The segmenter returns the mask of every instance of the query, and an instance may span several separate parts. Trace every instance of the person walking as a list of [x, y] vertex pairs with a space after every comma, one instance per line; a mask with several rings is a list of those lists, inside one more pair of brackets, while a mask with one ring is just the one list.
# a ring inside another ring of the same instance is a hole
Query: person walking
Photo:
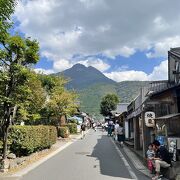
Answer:
[[85, 136], [85, 130], [86, 128], [85, 123], [82, 123], [81, 126], [81, 138], [82, 140]]
[[93, 124], [93, 128], [96, 133], [97, 130], [97, 126], [95, 122]]
[[118, 142], [120, 143], [121, 147], [123, 147], [124, 137], [124, 132], [123, 134], [124, 130], [121, 124], [120, 123], [118, 129], [117, 127], [117, 132]]
[[119, 128], [119, 124], [116, 120], [116, 122], [114, 126], [114, 140], [117, 141], [118, 139], [117, 129]]

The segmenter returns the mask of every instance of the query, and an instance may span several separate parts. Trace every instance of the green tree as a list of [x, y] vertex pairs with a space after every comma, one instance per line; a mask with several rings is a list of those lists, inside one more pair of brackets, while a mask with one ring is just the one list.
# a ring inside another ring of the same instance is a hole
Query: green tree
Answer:
[[13, 12], [14, 12], [15, 6], [17, 4], [17, 0], [1, 0], [0, 3], [0, 18], [1, 22], [7, 21], [9, 19], [10, 21], [10, 17]]
[[46, 99], [46, 93], [39, 78], [39, 75], [32, 71], [33, 72], [30, 72], [28, 80], [24, 85], [25, 88], [26, 86], [28, 90], [22, 98], [24, 98], [23, 102], [21, 104], [18, 109], [16, 119], [18, 120], [22, 120], [26, 121], [26, 123], [30, 124], [34, 124], [37, 119], [38, 121], [41, 117], [41, 110], [44, 108]]
[[66, 79], [62, 76], [58, 76], [58, 77], [53, 75], [49, 75], [39, 74], [39, 79], [41, 80], [42, 84], [42, 85], [45, 89], [47, 93], [48, 94], [49, 94], [53, 91], [55, 87], [59, 87], [64, 88], [65, 84], [68, 82], [67, 79]]
[[111, 111], [115, 110], [117, 106], [118, 102], [119, 104], [119, 99], [117, 95], [115, 94], [107, 94], [107, 95], [103, 97], [101, 102], [100, 105], [100, 113], [104, 116], [109, 116], [111, 113]]
[[47, 105], [51, 113], [51, 116], [54, 116], [59, 124], [60, 122], [61, 124], [60, 120], [63, 115], [71, 115], [76, 112], [77, 106], [76, 102], [77, 96], [74, 92], [71, 92], [64, 89], [58, 87], [56, 88], [55, 88], [51, 95], [50, 99]]
[[30, 71], [28, 67], [32, 64], [37, 63], [39, 59], [39, 46], [37, 41], [29, 38], [24, 39], [17, 35], [12, 36], [6, 32], [6, 36], [2, 39], [0, 39], [0, 87], [1, 91], [0, 92], [0, 103], [2, 110], [1, 128], [3, 139], [3, 159], [6, 158], [8, 130], [17, 108], [24, 100], [24, 97], [30, 92], [29, 87], [25, 84], [28, 82]]
[[41, 80], [44, 88], [46, 89], [47, 97], [46, 104], [43, 113], [47, 118], [50, 123], [50, 121], [51, 118], [55, 118], [56, 120], [55, 124], [61, 123], [60, 122], [61, 116], [66, 115], [70, 115], [77, 111], [77, 95], [75, 92], [66, 90], [65, 87], [66, 82], [67, 84], [67, 80], [62, 76], [59, 77], [50, 75], [41, 75]]
[[12, 21], [11, 23], [10, 18], [15, 9], [16, 3], [17, 5], [17, 0], [0, 0], [0, 39], [1, 41], [6, 38], [7, 34], [7, 32], [11, 26], [12, 25]]

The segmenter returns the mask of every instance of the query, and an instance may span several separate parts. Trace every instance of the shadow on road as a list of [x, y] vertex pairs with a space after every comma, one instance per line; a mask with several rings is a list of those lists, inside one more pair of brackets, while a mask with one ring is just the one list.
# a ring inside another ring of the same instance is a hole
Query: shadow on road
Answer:
[[[92, 154], [86, 156], [98, 158], [96, 159], [99, 160], [101, 174], [109, 176], [127, 178], [131, 178], [128, 171], [122, 161], [114, 147], [110, 139], [110, 137], [105, 136], [107, 135], [102, 135], [100, 139], [96, 140], [98, 141], [93, 150]], [[96, 168], [96, 165], [93, 167]]]

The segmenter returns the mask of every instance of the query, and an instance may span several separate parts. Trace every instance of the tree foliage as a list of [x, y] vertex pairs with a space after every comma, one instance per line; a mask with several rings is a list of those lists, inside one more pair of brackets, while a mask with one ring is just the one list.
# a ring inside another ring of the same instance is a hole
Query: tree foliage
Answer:
[[1, 0], [0, 3], [0, 21], [5, 21], [10, 20], [10, 17], [11, 15], [14, 11], [15, 6], [17, 3], [17, 1], [15, 0]]
[[[4, 146], [8, 146], [5, 141], [7, 140], [8, 128], [11, 122], [17, 108], [19, 106], [24, 102], [24, 97], [26, 97], [30, 92], [29, 86], [26, 86], [30, 76], [30, 71], [28, 67], [32, 64], [38, 63], [39, 57], [39, 45], [37, 41], [29, 38], [23, 38], [18, 35], [11, 36], [10, 34], [6, 33], [6, 36], [0, 40], [0, 90], [1, 88], [0, 95], [0, 103], [2, 107], [2, 112], [1, 126], [3, 134]], [[4, 147], [5, 152], [7, 147]], [[4, 158], [6, 156], [4, 151]]]
[[70, 115], [76, 112], [77, 108], [77, 102], [76, 104], [77, 99], [77, 95], [75, 92], [71, 91], [67, 91], [64, 86], [67, 82], [67, 80], [63, 77], [59, 77], [47, 75], [48, 76], [41, 76], [41, 80], [43, 85], [46, 90], [47, 95], [46, 104], [44, 110], [44, 115], [45, 113], [49, 120], [51, 116], [52, 117], [53, 117], [58, 121], [61, 117], [63, 115]]
[[5, 38], [7, 34], [7, 30], [10, 28], [12, 23], [11, 24], [10, 18], [12, 13], [14, 12], [16, 4], [17, 4], [17, 0], [0, 0], [0, 36], [1, 34], [0, 38], [1, 40]]
[[14, 11], [15, 6], [17, 2], [16, 0], [1, 0], [0, 3], [0, 137], [3, 141], [3, 159], [6, 159], [8, 130], [10, 125], [13, 124], [19, 120], [24, 120], [32, 122], [46, 115], [49, 117], [54, 116], [58, 119], [63, 115], [70, 114], [76, 111], [76, 103], [77, 93], [68, 91], [64, 87], [67, 82], [65, 78], [61, 77], [41, 75], [42, 74], [37, 74], [31, 70], [32, 65], [37, 63], [39, 59], [39, 45], [37, 41], [30, 38], [23, 38], [17, 34], [12, 36], [8, 31], [12, 24], [10, 20], [10, 16]]
[[16, 119], [18, 120], [16, 121], [17, 123], [19, 119], [21, 122], [22, 120], [29, 124], [33, 124], [33, 122], [41, 118], [41, 111], [44, 107], [46, 99], [46, 93], [39, 78], [39, 75], [31, 71], [28, 80], [25, 84], [24, 87], [25, 85], [28, 89], [28, 93], [25, 93], [25, 96], [21, 98], [23, 98], [24, 99], [18, 109]]
[[115, 110], [117, 106], [118, 102], [119, 104], [119, 99], [117, 95], [115, 94], [107, 94], [107, 95], [103, 97], [100, 105], [100, 113], [104, 116], [109, 116], [111, 113], [111, 111]]

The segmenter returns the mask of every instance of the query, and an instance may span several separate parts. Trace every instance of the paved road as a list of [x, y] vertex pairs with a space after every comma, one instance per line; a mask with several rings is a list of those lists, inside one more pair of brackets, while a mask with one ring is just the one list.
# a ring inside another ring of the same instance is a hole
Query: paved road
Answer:
[[124, 156], [123, 150], [122, 149], [120, 153], [112, 142], [111, 138], [106, 136], [106, 134], [99, 130], [95, 133], [92, 129], [86, 136], [85, 139], [77, 141], [50, 159], [39, 166], [35, 169], [31, 171], [22, 178], [22, 180], [126, 180], [135, 178], [139, 180], [145, 180], [149, 179], [142, 174], [135, 170], [133, 166], [129, 161], [127, 157]]

